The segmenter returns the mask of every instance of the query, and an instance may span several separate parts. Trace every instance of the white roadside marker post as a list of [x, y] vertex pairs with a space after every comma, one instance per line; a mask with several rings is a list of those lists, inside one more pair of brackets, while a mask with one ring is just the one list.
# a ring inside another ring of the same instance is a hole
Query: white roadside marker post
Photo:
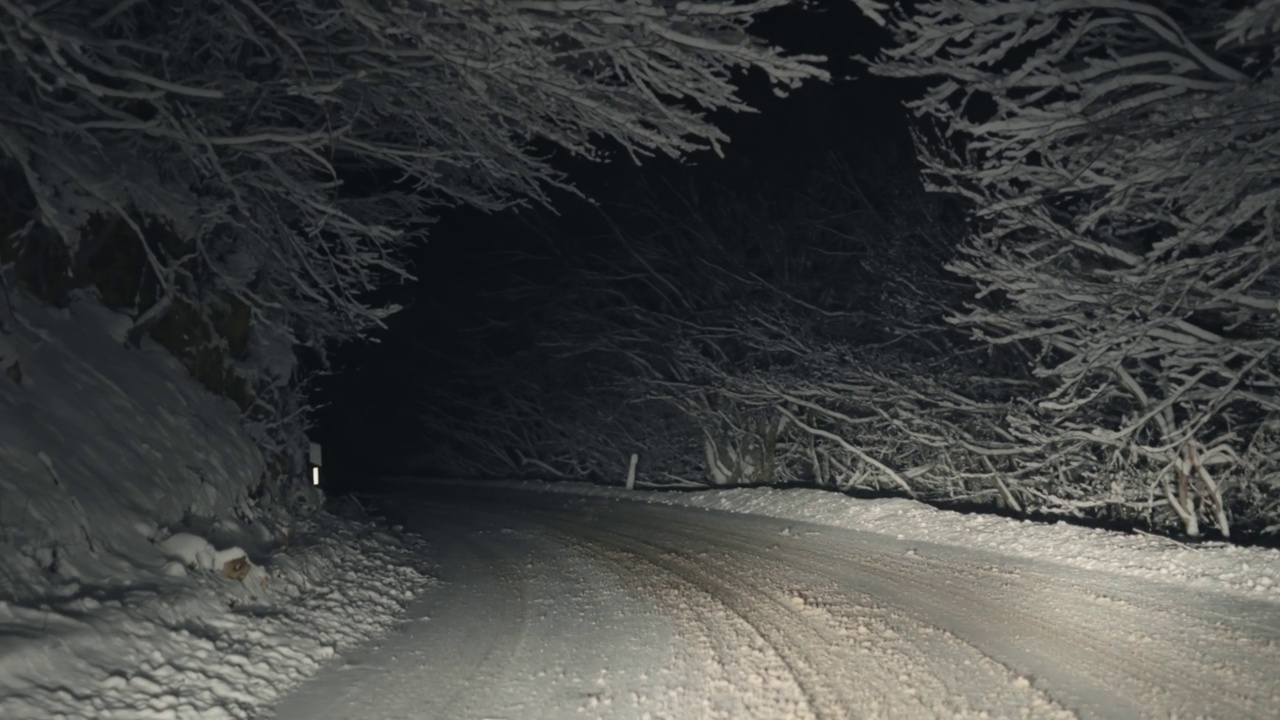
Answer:
[[314, 442], [309, 442], [309, 460], [311, 467], [311, 484], [317, 487], [320, 483], [320, 468], [322, 464], [322, 453], [321, 444]]
[[634, 490], [635, 482], [635, 473], [638, 460], [638, 454], [632, 453], [630, 457], [629, 467], [626, 482], [626, 490]]

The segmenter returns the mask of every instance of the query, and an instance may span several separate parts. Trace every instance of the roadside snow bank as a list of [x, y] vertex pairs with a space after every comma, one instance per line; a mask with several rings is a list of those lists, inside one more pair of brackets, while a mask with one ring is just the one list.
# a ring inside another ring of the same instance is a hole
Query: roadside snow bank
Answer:
[[242, 430], [236, 405], [200, 387], [174, 358], [159, 347], [126, 348], [122, 340], [130, 322], [85, 294], [60, 310], [15, 293], [0, 308], [0, 718], [22, 720], [77, 718], [252, 718], [333, 653], [388, 628], [430, 580], [421, 567], [421, 541], [378, 533], [373, 525], [320, 514], [294, 521], [283, 508], [256, 505], [248, 494], [265, 476], [262, 455]]
[[242, 583], [211, 572], [192, 572], [185, 578], [108, 588], [82, 587], [67, 596], [47, 598], [35, 606], [0, 602], [0, 718], [136, 720], [196, 718], [249, 720], [255, 718], [335, 653], [389, 629], [401, 615], [406, 604], [431, 582], [421, 565], [422, 541], [376, 532], [372, 526], [319, 514], [295, 525], [294, 550], [262, 559], [257, 572]]
[[15, 315], [3, 317], [0, 333], [0, 483], [0, 598], [17, 602], [51, 593], [68, 584], [110, 585], [167, 561], [152, 542], [188, 520], [252, 516], [246, 493], [262, 479], [262, 456], [240, 427], [238, 410], [230, 400], [214, 396], [189, 378], [177, 360], [159, 347], [126, 348], [117, 335], [128, 319], [108, 310], [91, 297], [80, 298], [64, 311], [15, 294]]
[[1280, 601], [1280, 551], [1215, 542], [1187, 545], [1165, 538], [1087, 528], [1066, 523], [1045, 524], [994, 516], [947, 511], [906, 499], [865, 500], [817, 489], [742, 488], [725, 490], [687, 491], [624, 490], [620, 488], [561, 482], [500, 481], [503, 486], [516, 489], [613, 498], [751, 514], [892, 536], [909, 541], [972, 548], [1023, 558], [1031, 558], [1092, 571], [1101, 571], [1190, 586], [1223, 590]]

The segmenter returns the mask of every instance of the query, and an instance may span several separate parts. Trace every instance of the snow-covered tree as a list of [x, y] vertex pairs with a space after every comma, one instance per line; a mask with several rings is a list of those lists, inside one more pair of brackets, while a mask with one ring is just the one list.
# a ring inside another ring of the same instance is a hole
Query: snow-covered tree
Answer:
[[959, 194], [972, 203], [973, 232], [954, 270], [979, 284], [978, 299], [953, 320], [990, 344], [1024, 346], [1043, 387], [1006, 420], [1022, 451], [995, 458], [1002, 470], [1046, 479], [1033, 498], [1039, 506], [1074, 512], [1116, 505], [1178, 520], [1192, 536], [1206, 518], [1226, 534], [1234, 522], [1280, 514], [1274, 424], [1280, 410], [1280, 77], [1280, 2], [1265, 0], [1248, 6], [1213, 0], [931, 0], [911, 4], [892, 19], [899, 43], [876, 67], [884, 75], [929, 80], [928, 90], [910, 106], [923, 121], [919, 143], [926, 176], [934, 189]]
[[[922, 195], [909, 153], [903, 158], [882, 148], [804, 163], [803, 181], [758, 178], [750, 194], [704, 183], [637, 183], [626, 188], [626, 203], [606, 204], [611, 234], [584, 240], [558, 237], [555, 252], [537, 258], [523, 252], [490, 302], [500, 309], [486, 327], [509, 338], [511, 323], [523, 329], [510, 355], [487, 349], [460, 363], [444, 388], [427, 399], [425, 438], [445, 468], [501, 475], [526, 474], [622, 481], [632, 452], [639, 455], [638, 477], [645, 483], [758, 484], [789, 482], [914, 492], [933, 497], [979, 499], [998, 491], [979, 459], [963, 459], [965, 441], [992, 437], [989, 427], [1002, 406], [955, 396], [921, 399], [941, 383], [924, 376], [987, 358], [961, 357], [961, 337], [942, 322], [947, 297], [958, 300], [969, 287], [947, 276], [942, 264], [954, 254], [946, 204]], [[982, 383], [963, 372], [967, 391]], [[933, 468], [904, 477], [899, 470]]]
[[34, 224], [53, 229], [74, 257], [92, 223], [126, 228], [143, 249], [157, 298], [137, 318], [144, 328], [180, 300], [202, 309], [213, 295], [236, 298], [296, 341], [318, 347], [329, 340], [359, 337], [393, 309], [369, 301], [369, 292], [409, 273], [400, 252], [423, 235], [438, 208], [461, 204], [494, 211], [531, 199], [545, 202], [547, 188], [568, 186], [551, 161], [554, 148], [598, 160], [617, 154], [681, 156], [705, 148], [718, 150], [727, 137], [706, 117], [714, 110], [749, 110], [735, 92], [735, 76], [748, 71], [764, 72], [780, 92], [825, 75], [815, 57], [789, 56], [747, 34], [753, 19], [791, 0], [680, 2], [641, 0], [253, 0], [142, 2], [134, 0], [0, 1], [0, 158], [30, 191]]

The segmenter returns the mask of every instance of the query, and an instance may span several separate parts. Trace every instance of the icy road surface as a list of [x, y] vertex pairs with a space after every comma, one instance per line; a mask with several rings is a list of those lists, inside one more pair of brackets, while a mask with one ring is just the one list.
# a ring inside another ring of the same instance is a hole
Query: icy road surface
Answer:
[[394, 498], [401, 521], [433, 543], [441, 580], [413, 606], [413, 619], [392, 635], [349, 653], [288, 696], [277, 710], [280, 720], [504, 719], [903, 718], [1009, 717], [1216, 718], [1280, 717], [1280, 606], [1271, 601], [1105, 574], [958, 547], [906, 541], [889, 536], [747, 515], [612, 500], [454, 487]]

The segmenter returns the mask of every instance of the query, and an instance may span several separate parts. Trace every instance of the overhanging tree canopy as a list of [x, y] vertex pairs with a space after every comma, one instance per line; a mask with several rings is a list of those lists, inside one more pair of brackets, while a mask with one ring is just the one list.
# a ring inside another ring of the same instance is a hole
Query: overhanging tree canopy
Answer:
[[[436, 209], [460, 203], [494, 211], [530, 198], [545, 201], [547, 187], [567, 185], [550, 161], [552, 148], [601, 159], [611, 146], [635, 157], [655, 153], [678, 156], [719, 145], [727, 139], [706, 117], [712, 110], [748, 111], [732, 83], [737, 72], [762, 70], [780, 91], [825, 76], [816, 57], [790, 56], [749, 36], [752, 19], [792, 1], [668, 3], [643, 0], [240, 0], [153, 2], [130, 0], [0, 0], [0, 155], [15, 167], [37, 204], [37, 221], [55, 230], [73, 254], [93, 214], [125, 222], [143, 245], [160, 297], [140, 323], [162, 313], [173, 299], [195, 297], [211, 286], [248, 303], [303, 343], [359, 337], [391, 309], [370, 306], [366, 294], [390, 279], [409, 275], [399, 251], [421, 238]], [[148, 220], [163, 223], [176, 242], [160, 243], [146, 228]]]
[[939, 135], [920, 138], [921, 157], [933, 188], [971, 200], [976, 228], [954, 270], [979, 284], [978, 301], [952, 319], [989, 343], [1027, 346], [1044, 389], [1008, 419], [1025, 451], [1006, 460], [1009, 472], [1060, 478], [1050, 504], [1081, 508], [1115, 505], [1174, 512], [1192, 536], [1205, 516], [1227, 534], [1233, 503], [1255, 515], [1279, 500], [1272, 478], [1280, 460], [1275, 434], [1280, 368], [1280, 76], [1276, 71], [1280, 5], [1270, 0], [1238, 12], [1236, 3], [1194, 1], [1149, 3], [1107, 0], [1000, 1], [938, 0], [916, 4], [894, 18], [900, 44], [877, 69], [890, 76], [931, 79], [931, 88], [912, 107]]

